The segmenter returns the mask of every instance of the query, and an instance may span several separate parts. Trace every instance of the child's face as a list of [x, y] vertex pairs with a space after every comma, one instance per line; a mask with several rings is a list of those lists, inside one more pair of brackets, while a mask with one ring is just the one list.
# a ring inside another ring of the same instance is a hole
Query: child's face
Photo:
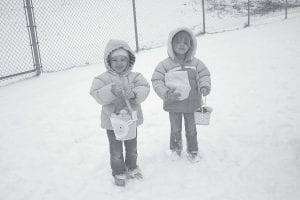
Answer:
[[111, 67], [115, 72], [120, 73], [124, 72], [126, 69], [128, 65], [128, 58], [124, 56], [118, 55], [120, 56], [115, 56], [111, 58], [110, 63]]
[[184, 55], [185, 54], [187, 53], [191, 45], [190, 42], [190, 35], [189, 37], [188, 33], [182, 31], [182, 32], [177, 33], [173, 38], [172, 42], [172, 46], [175, 53]]

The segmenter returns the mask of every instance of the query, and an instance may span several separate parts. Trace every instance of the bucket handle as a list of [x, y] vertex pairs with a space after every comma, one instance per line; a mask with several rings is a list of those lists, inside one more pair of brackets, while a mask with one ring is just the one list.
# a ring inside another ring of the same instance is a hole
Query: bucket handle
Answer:
[[204, 95], [201, 93], [201, 97], [203, 104], [201, 106], [201, 113], [203, 114], [204, 113], [204, 109], [203, 108], [206, 104], [206, 96], [202, 96]]
[[203, 105], [206, 105], [206, 96], [203, 96], [203, 94], [201, 94], [201, 98], [203, 99]]
[[126, 91], [122, 90], [122, 93], [127, 107], [132, 114], [133, 110], [131, 105], [128, 99], [126, 98], [125, 97], [125, 92]]

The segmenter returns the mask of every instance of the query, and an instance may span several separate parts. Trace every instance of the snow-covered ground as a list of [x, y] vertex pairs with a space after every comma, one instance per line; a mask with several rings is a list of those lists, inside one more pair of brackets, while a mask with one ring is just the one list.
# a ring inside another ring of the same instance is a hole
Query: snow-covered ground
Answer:
[[[54, 200], [90, 200], [99, 199], [112, 200], [145, 199], [174, 200], [178, 199], [227, 200], [298, 200], [300, 196], [300, 102], [300, 56], [300, 16], [296, 15], [284, 21], [279, 21], [245, 29], [198, 37], [198, 50], [196, 56], [204, 61], [212, 73], [212, 92], [207, 99], [207, 103], [214, 108], [210, 125], [198, 127], [198, 137], [202, 160], [198, 163], [192, 164], [184, 157], [178, 161], [171, 161], [168, 156], [169, 138], [169, 123], [167, 113], [162, 110], [162, 102], [152, 90], [147, 100], [142, 104], [144, 113], [145, 121], [138, 131], [138, 162], [144, 174], [144, 181], [130, 181], [125, 188], [119, 188], [113, 184], [109, 162], [108, 142], [104, 130], [100, 129], [100, 107], [88, 94], [93, 77], [103, 72], [104, 68], [103, 64], [76, 68], [58, 73], [51, 73], [0, 88], [0, 200]], [[135, 70], [143, 73], [149, 82], [153, 71], [158, 62], [167, 56], [165, 47], [138, 52]]]

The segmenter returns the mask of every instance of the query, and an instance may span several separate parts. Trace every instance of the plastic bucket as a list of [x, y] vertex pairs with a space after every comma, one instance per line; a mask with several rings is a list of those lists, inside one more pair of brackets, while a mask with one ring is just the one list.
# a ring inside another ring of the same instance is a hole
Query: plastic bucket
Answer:
[[110, 117], [111, 123], [117, 140], [130, 140], [135, 138], [136, 137], [137, 119], [137, 113], [138, 112], [134, 111], [131, 113], [131, 117], [130, 115], [125, 116], [119, 115], [115, 115], [115, 114]]
[[212, 108], [205, 106], [203, 107], [202, 107], [194, 113], [195, 119], [195, 123], [198, 125], [209, 125], [210, 121], [211, 111], [212, 113]]

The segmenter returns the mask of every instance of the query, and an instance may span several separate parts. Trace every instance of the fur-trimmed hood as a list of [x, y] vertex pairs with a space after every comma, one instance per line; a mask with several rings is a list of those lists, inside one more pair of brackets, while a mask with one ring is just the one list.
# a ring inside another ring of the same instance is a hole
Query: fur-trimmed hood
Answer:
[[197, 41], [195, 36], [191, 30], [189, 28], [185, 27], [180, 27], [170, 32], [168, 39], [168, 45], [167, 43], [168, 51], [167, 49], [169, 57], [173, 60], [176, 58], [175, 53], [172, 46], [172, 41], [175, 35], [179, 32], [183, 31], [187, 33], [190, 37], [191, 41], [191, 46], [188, 52], [187, 51], [186, 61], [190, 61], [194, 58], [197, 47]]
[[110, 39], [112, 40], [109, 40], [106, 46], [104, 53], [104, 60], [105, 66], [107, 70], [107, 71], [115, 73], [112, 69], [110, 65], [109, 58], [110, 54], [115, 50], [121, 48], [122, 48], [128, 51], [129, 57], [129, 65], [125, 72], [122, 73], [125, 74], [131, 71], [134, 65], [135, 61], [135, 56], [133, 51], [126, 42], [122, 41], [124, 40]]

